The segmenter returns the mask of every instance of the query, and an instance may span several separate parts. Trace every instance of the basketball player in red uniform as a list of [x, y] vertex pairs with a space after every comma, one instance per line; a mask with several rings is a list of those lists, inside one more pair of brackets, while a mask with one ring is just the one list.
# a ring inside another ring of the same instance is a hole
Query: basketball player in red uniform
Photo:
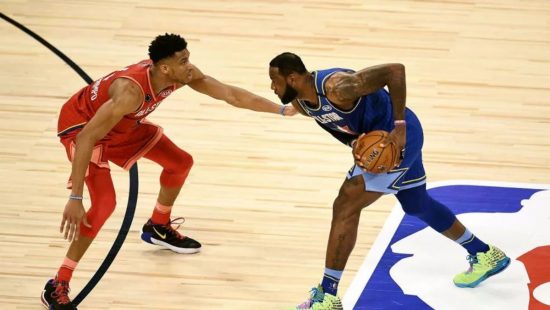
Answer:
[[[76, 309], [68, 297], [69, 285], [74, 269], [105, 222], [115, 208], [116, 198], [108, 161], [128, 170], [139, 158], [144, 157], [164, 167], [160, 177], [161, 188], [151, 217], [142, 229], [142, 239], [147, 242], [163, 246], [177, 253], [194, 253], [200, 250], [201, 244], [189, 237], [183, 235], [171, 227], [171, 209], [193, 164], [191, 155], [179, 148], [164, 134], [161, 127], [145, 120], [146, 116], [153, 112], [164, 99], [177, 89], [187, 85], [197, 91], [216, 99], [223, 100], [234, 106], [258, 111], [294, 115], [296, 110], [278, 105], [243, 89], [222, 83], [204, 74], [189, 62], [190, 53], [187, 49], [187, 43], [180, 35], [167, 34], [156, 37], [149, 47], [150, 58], [103, 77], [78, 92], [63, 105], [58, 122], [58, 135], [72, 164], [69, 186], [72, 190], [64, 210], [60, 230], [71, 243], [69, 250], [54, 279], [48, 281], [41, 296], [42, 303], [50, 309]], [[87, 212], [82, 203], [84, 182], [89, 190], [91, 206]]]

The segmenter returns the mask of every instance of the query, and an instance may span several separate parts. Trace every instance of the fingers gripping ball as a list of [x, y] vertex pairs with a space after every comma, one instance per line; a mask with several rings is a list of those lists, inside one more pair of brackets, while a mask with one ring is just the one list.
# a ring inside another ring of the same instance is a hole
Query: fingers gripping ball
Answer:
[[389, 134], [388, 132], [380, 130], [376, 130], [361, 136], [356, 143], [353, 150], [354, 156], [368, 172], [373, 173], [384, 173], [390, 171], [398, 163], [400, 156], [400, 152], [395, 144], [392, 142], [387, 145], [383, 148], [379, 146]]

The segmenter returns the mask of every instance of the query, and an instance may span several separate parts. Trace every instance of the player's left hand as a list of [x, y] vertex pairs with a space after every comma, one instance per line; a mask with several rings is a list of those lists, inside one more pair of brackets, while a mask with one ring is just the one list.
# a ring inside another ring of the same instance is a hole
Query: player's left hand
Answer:
[[403, 159], [406, 141], [406, 123], [396, 123], [394, 129], [390, 133], [386, 139], [381, 142], [380, 147], [384, 148], [391, 143], [394, 143], [397, 148], [401, 151], [401, 157], [395, 162], [395, 167], [398, 167], [401, 163]]
[[293, 107], [295, 106], [289, 105], [285, 106], [284, 105], [283, 113], [281, 113], [285, 116], [293, 116], [297, 114], [298, 112], [296, 108]]

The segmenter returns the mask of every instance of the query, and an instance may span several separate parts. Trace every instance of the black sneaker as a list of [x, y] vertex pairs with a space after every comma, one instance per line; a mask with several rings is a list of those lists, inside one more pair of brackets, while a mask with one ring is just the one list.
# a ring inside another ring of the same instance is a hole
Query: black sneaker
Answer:
[[46, 284], [42, 293], [41, 298], [41, 302], [47, 309], [52, 310], [74, 310], [78, 309], [71, 303], [71, 301], [68, 296], [69, 292], [70, 292], [69, 283], [65, 281], [58, 282], [54, 279], [50, 279]]
[[[177, 230], [184, 220], [184, 219], [180, 217], [173, 220], [164, 225], [155, 224], [149, 219], [142, 229], [141, 235], [141, 239], [149, 243], [163, 246], [177, 253], [190, 254], [199, 252], [201, 248], [201, 244], [195, 240], [189, 237], [181, 235]], [[172, 223], [178, 225], [175, 230], [172, 226]], [[175, 222], [182, 220], [176, 224]]]

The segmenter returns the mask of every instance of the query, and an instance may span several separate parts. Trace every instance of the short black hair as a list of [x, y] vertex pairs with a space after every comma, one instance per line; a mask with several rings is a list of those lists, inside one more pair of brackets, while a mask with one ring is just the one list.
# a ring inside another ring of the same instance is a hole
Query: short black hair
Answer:
[[307, 72], [306, 68], [304, 64], [299, 56], [293, 53], [285, 52], [272, 59], [270, 63], [269, 62], [270, 67], [275, 67], [279, 69], [279, 73], [286, 77], [287, 76], [294, 72], [301, 74], [303, 74]]
[[155, 38], [151, 43], [148, 50], [150, 59], [155, 63], [165, 58], [171, 57], [177, 52], [186, 49], [187, 45], [186, 40], [182, 37], [176, 34], [171, 34], [165, 33], [164, 35], [160, 35]]

